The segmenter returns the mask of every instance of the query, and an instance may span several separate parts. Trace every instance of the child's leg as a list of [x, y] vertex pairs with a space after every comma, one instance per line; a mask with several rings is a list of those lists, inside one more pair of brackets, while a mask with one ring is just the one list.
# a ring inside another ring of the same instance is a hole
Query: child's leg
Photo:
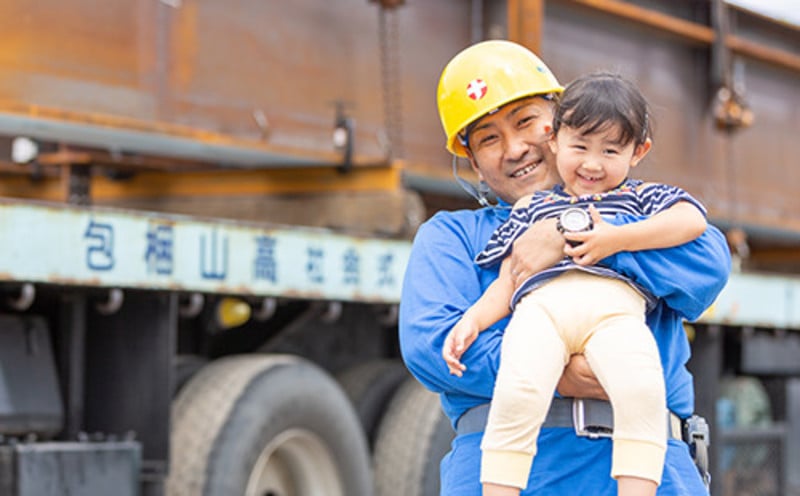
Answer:
[[489, 483], [488, 482], [483, 484], [482, 496], [519, 496], [521, 492], [521, 488]]
[[568, 353], [562, 340], [549, 316], [538, 303], [534, 292], [519, 303], [504, 334], [499, 371], [491, 405], [487, 427], [482, 443], [481, 480], [484, 484], [484, 496], [496, 496], [516, 494], [527, 485], [539, 431], [549, 408], [556, 385], [568, 358]]
[[655, 496], [657, 491], [658, 484], [654, 481], [637, 477], [625, 476], [620, 475], [617, 479], [618, 491], [618, 496]]
[[667, 423], [666, 396], [662, 370], [657, 346], [650, 330], [645, 324], [643, 314], [623, 315], [618, 314], [604, 320], [591, 337], [586, 346], [585, 354], [595, 374], [609, 396], [614, 412], [614, 441], [612, 468], [612, 476], [618, 479], [618, 495], [623, 496], [639, 496], [654, 495], [661, 478], [666, 447]]

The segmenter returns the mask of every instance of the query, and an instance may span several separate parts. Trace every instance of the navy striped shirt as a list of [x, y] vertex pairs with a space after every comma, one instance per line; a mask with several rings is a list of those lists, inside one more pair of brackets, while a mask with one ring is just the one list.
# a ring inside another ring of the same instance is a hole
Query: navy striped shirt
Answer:
[[[571, 207], [580, 207], [587, 208], [591, 204], [595, 206], [601, 215], [613, 217], [618, 214], [624, 214], [636, 216], [651, 216], [666, 209], [680, 201], [687, 201], [693, 204], [706, 216], [706, 211], [703, 205], [682, 189], [674, 186], [655, 183], [645, 183], [640, 180], [628, 179], [615, 189], [604, 193], [574, 197], [564, 191], [563, 186], [559, 185], [550, 190], [535, 193], [527, 207], [515, 208], [505, 222], [495, 230], [486, 246], [475, 258], [476, 263], [482, 267], [488, 267], [498, 263], [511, 253], [513, 242], [532, 224], [540, 220], [556, 217], [564, 210]], [[512, 310], [524, 295], [553, 278], [569, 270], [580, 270], [597, 275], [622, 280], [629, 283], [644, 296], [649, 310], [655, 303], [655, 298], [642, 288], [626, 277], [600, 265], [580, 266], [566, 256], [562, 261], [550, 268], [533, 275], [525, 281], [516, 289], [510, 305]]]

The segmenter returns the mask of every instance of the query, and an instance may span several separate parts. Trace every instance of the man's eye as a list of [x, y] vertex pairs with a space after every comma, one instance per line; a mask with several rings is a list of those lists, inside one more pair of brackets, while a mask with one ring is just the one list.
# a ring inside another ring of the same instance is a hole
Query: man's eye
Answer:
[[522, 127], [527, 125], [533, 122], [536, 118], [536, 116], [532, 115], [528, 115], [530, 116], [525, 116], [520, 119], [518, 123], [518, 126]]
[[481, 137], [478, 139], [478, 143], [482, 145], [490, 144], [496, 140], [498, 136], [494, 135], [488, 135]]

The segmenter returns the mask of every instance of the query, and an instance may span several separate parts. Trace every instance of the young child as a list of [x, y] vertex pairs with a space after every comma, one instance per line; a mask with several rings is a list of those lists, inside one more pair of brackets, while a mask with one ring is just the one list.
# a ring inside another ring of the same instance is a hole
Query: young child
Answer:
[[[705, 208], [680, 188], [628, 179], [629, 170], [638, 165], [652, 147], [648, 104], [635, 85], [614, 74], [597, 73], [579, 78], [566, 87], [557, 104], [550, 144], [563, 185], [524, 197], [515, 204], [508, 220], [496, 230], [485, 248], [476, 258], [477, 263], [486, 267], [502, 260], [498, 278], [452, 329], [444, 343], [443, 356], [453, 374], [460, 376], [466, 369], [459, 359], [482, 330], [514, 311], [503, 337], [501, 363], [482, 446], [481, 478], [485, 496], [516, 495], [526, 486], [536, 447], [536, 439], [549, 408], [557, 382], [571, 354], [583, 353], [610, 398], [614, 415], [612, 476], [617, 479], [619, 496], [655, 495], [661, 477], [667, 437], [667, 415], [664, 382], [657, 345], [645, 322], [645, 312], [655, 300], [632, 280], [596, 263], [617, 252], [665, 248], [684, 244], [700, 236], [706, 228]], [[555, 266], [517, 283], [506, 262], [514, 241], [532, 222], [557, 216], [566, 240], [564, 259]], [[645, 220], [614, 226], [600, 216], [617, 214], [644, 216]]]

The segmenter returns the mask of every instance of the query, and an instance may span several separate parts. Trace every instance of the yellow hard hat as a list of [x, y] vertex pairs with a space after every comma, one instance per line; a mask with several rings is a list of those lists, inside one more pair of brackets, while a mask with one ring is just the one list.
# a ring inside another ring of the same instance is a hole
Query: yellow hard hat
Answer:
[[533, 52], [518, 44], [504, 40], [491, 40], [477, 43], [463, 50], [451, 59], [443, 71], [438, 85], [437, 96], [439, 114], [447, 139], [446, 148], [456, 156], [467, 157], [466, 150], [458, 135], [472, 122], [512, 101], [528, 96], [563, 92], [563, 88], [549, 69]]

